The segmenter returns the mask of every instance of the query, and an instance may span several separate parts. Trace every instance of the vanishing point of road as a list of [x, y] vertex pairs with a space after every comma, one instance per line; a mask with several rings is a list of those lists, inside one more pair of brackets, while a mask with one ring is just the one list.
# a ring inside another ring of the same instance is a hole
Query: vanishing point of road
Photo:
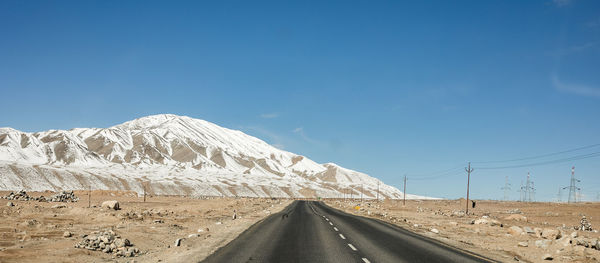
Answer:
[[328, 207], [321, 202], [301, 201], [295, 201], [282, 211], [266, 218], [248, 229], [237, 238], [208, 257], [202, 262], [339, 262], [462, 262], [493, 262], [476, 254], [454, 248], [382, 221], [353, 215]]

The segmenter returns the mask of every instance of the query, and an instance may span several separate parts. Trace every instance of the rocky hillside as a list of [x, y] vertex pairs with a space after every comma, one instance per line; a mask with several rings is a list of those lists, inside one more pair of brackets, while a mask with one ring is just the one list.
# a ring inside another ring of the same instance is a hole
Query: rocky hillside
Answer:
[[[206, 121], [183, 116], [165, 114], [145, 117], [108, 128], [77, 128], [69, 130], [55, 130], [33, 133], [22, 132], [11, 128], [0, 128], [0, 190], [50, 190], [93, 189], [132, 190], [141, 193], [144, 187], [149, 193], [179, 195], [293, 197], [315, 196], [326, 197], [343, 197], [345, 192], [359, 197], [361, 190], [365, 198], [374, 198], [379, 184], [381, 197], [398, 198], [403, 194], [399, 190], [363, 173], [343, 168], [333, 163], [319, 164], [303, 156], [278, 149], [257, 138], [236, 130], [227, 129]], [[406, 195], [411, 198], [425, 198], [420, 196]]]

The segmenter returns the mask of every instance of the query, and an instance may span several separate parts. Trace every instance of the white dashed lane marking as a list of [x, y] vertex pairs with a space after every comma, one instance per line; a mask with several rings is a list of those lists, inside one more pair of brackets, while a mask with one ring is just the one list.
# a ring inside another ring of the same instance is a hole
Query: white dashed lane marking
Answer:
[[335, 231], [339, 231], [335, 226], [334, 229]]
[[352, 244], [348, 243], [348, 245], [352, 250], [357, 251], [357, 250]]
[[329, 224], [333, 226], [332, 222], [329, 222]]
[[370, 261], [366, 258], [362, 258], [362, 260], [366, 263], [370, 263]]
[[338, 235], [343, 239], [347, 239], [341, 234]]

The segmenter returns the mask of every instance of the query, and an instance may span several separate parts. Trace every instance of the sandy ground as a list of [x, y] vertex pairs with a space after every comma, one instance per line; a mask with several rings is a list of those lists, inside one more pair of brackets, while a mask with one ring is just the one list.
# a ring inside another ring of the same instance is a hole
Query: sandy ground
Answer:
[[[149, 196], [145, 202], [133, 192], [115, 191], [93, 191], [89, 209], [87, 191], [75, 191], [80, 201], [73, 203], [0, 200], [0, 262], [132, 262], [197, 262], [235, 238], [247, 228], [270, 214], [279, 211], [289, 204], [291, 200], [235, 198], [198, 199], [181, 197]], [[383, 220], [458, 248], [474, 252], [502, 262], [543, 262], [542, 257], [548, 253], [556, 262], [600, 262], [600, 250], [570, 243], [572, 233], [577, 232], [578, 238], [584, 237], [592, 240], [600, 238], [600, 233], [591, 231], [574, 231], [574, 226], [579, 226], [583, 214], [592, 223], [592, 227], [600, 227], [600, 203], [583, 203], [573, 204], [478, 201], [475, 209], [470, 209], [470, 214], [464, 216], [465, 200], [436, 200], [428, 201], [408, 200], [405, 207], [401, 201], [393, 201], [325, 200], [328, 205], [350, 213]], [[82, 235], [111, 229], [117, 234], [130, 240], [141, 252], [139, 256], [124, 258], [97, 251], [74, 248], [75, 244], [82, 240]], [[513, 226], [546, 229], [555, 229], [561, 232], [563, 237], [559, 239], [547, 239], [535, 233], [514, 234], [508, 230]], [[122, 210], [115, 211], [99, 207], [102, 201], [118, 200]], [[50, 196], [52, 192], [27, 193], [31, 196]], [[518, 217], [525, 216], [526, 220], [507, 219], [508, 216]], [[547, 247], [538, 247], [539, 240], [545, 240]], [[174, 246], [177, 238], [184, 238], [180, 246]], [[489, 223], [474, 224], [474, 220], [483, 219]], [[73, 237], [63, 237], [65, 231], [71, 232]], [[13, 202], [15, 206], [7, 207], [6, 202]], [[238, 218], [232, 219], [234, 208]], [[527, 248], [519, 245], [527, 242]], [[57, 209], [55, 205], [66, 205]], [[1, 197], [8, 192], [0, 192]], [[497, 224], [490, 223], [496, 219]]]
[[[547, 254], [552, 256], [554, 262], [600, 262], [600, 251], [595, 249], [568, 243], [573, 232], [577, 232], [579, 238], [586, 237], [592, 240], [599, 238], [600, 234], [594, 231], [575, 231], [573, 226], [578, 226], [584, 214], [593, 227], [600, 229], [600, 203], [579, 203], [575, 204], [506, 202], [492, 201], [476, 201], [476, 209], [469, 208], [469, 215], [464, 216], [465, 204], [464, 200], [433, 200], [429, 201], [407, 200], [404, 207], [402, 201], [360, 202], [360, 200], [329, 200], [325, 201], [329, 206], [351, 213], [379, 219], [432, 238], [455, 247], [474, 252], [502, 262], [548, 262], [541, 258]], [[542, 237], [538, 234], [511, 234], [509, 230], [511, 226], [526, 227], [544, 229], [555, 229], [561, 231], [564, 238], [547, 241], [540, 241], [546, 243], [546, 248], [537, 247], [535, 242], [539, 240], [551, 240]], [[473, 224], [473, 221], [483, 217], [489, 224]], [[519, 217], [514, 214], [525, 216], [526, 220], [507, 219], [508, 216]], [[519, 242], [527, 242], [527, 247], [518, 246]], [[499, 224], [490, 224], [495, 219]], [[515, 208], [522, 212], [516, 213]]]
[[[91, 208], [88, 208], [88, 198], [87, 191], [75, 191], [80, 201], [72, 203], [61, 203], [29, 201], [11, 201], [15, 206], [11, 207], [5, 206], [9, 200], [0, 199], [0, 262], [133, 262], [198, 262], [220, 247], [232, 240], [250, 226], [272, 213], [277, 212], [289, 204], [290, 200], [235, 198], [199, 199], [180, 197], [148, 197], [145, 203], [142, 198], [131, 192], [103, 191], [93, 191], [91, 197]], [[128, 239], [142, 252], [139, 256], [124, 258], [101, 252], [73, 247], [82, 239], [82, 235], [111, 228], [116, 234]], [[106, 200], [117, 200], [120, 204], [121, 210], [116, 211], [98, 207]], [[27, 193], [31, 196], [50, 196], [52, 193]], [[178, 238], [184, 238], [179, 247], [174, 245]], [[65, 231], [71, 232], [73, 237], [62, 237]], [[231, 219], [235, 208], [237, 212], [237, 219]], [[66, 208], [52, 208], [61, 204], [65, 204]], [[4, 196], [8, 192], [0, 192], [0, 196]]]

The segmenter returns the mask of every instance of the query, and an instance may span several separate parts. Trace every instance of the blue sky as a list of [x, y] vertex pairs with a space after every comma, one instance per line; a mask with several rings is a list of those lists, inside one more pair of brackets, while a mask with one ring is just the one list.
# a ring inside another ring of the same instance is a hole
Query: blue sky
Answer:
[[[408, 174], [408, 193], [453, 198], [465, 196], [466, 174], [460, 172], [467, 162], [502, 160], [545, 154], [600, 143], [600, 1], [545, 1], [290, 1], [222, 1], [218, 3], [150, 1], [0, 1], [0, 91], [2, 95], [0, 125], [27, 131], [81, 127], [106, 127], [150, 114], [171, 113], [204, 119], [226, 127], [241, 130], [291, 152], [305, 155], [319, 162], [333, 162], [377, 177], [400, 188], [403, 174]], [[512, 184], [511, 199], [518, 198], [517, 187], [530, 171], [535, 182], [537, 200], [553, 200], [561, 186], [568, 186], [570, 167], [574, 164], [586, 199], [595, 200], [600, 188], [600, 157], [548, 165], [494, 170], [478, 169], [492, 164], [474, 164], [472, 197], [500, 199], [506, 175]], [[498, 166], [533, 163], [600, 151], [600, 147], [540, 159], [502, 163]], [[434, 172], [457, 168], [444, 176]]]

